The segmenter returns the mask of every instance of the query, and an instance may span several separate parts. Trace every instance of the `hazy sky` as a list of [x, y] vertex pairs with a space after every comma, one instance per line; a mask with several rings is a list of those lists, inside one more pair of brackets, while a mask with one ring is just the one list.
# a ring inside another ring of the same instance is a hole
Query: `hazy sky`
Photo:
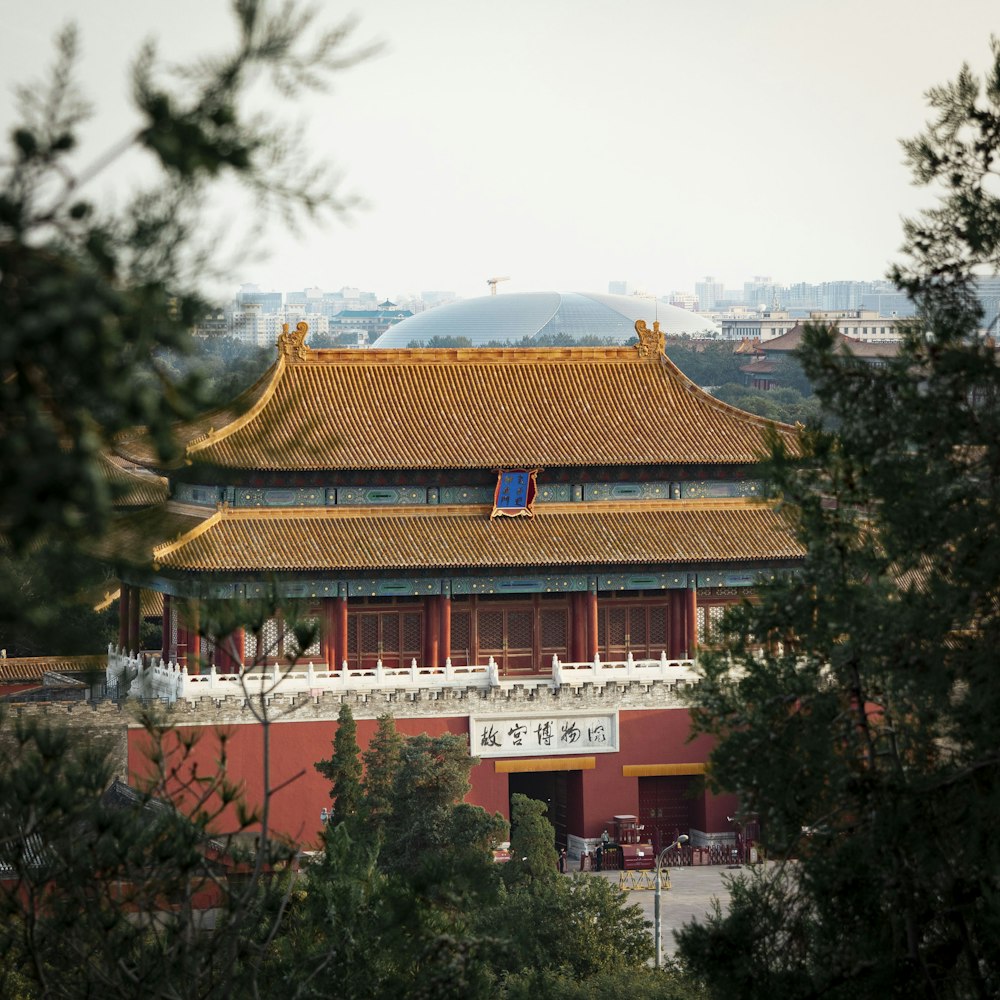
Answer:
[[[245, 280], [276, 289], [354, 285], [390, 296], [446, 288], [465, 296], [487, 294], [486, 278], [510, 274], [500, 290], [606, 291], [609, 279], [665, 295], [712, 274], [734, 288], [755, 274], [784, 282], [883, 277], [901, 242], [900, 217], [932, 202], [929, 192], [911, 187], [897, 140], [918, 132], [926, 118], [925, 90], [954, 76], [964, 60], [980, 71], [988, 62], [990, 33], [1000, 33], [1000, 5], [994, 0], [531, 0], [367, 0], [354, 8], [325, 0], [318, 5], [331, 20], [356, 9], [361, 20], [357, 41], [383, 40], [384, 53], [340, 75], [332, 95], [299, 104], [312, 152], [341, 166], [347, 190], [363, 195], [369, 205], [350, 222], [291, 232], [275, 220], [265, 241], [266, 261], [247, 262], [233, 271], [231, 288]], [[127, 66], [140, 41], [153, 35], [164, 58], [175, 61], [212, 49], [233, 33], [224, 0], [6, 0], [0, 69], [6, 88], [0, 124], [9, 127], [12, 84], [38, 78], [51, 60], [51, 39], [59, 25], [76, 18], [84, 43], [80, 79], [98, 110], [86, 149], [97, 152], [129, 129]], [[113, 190], [122, 191], [129, 178], [118, 176]]]

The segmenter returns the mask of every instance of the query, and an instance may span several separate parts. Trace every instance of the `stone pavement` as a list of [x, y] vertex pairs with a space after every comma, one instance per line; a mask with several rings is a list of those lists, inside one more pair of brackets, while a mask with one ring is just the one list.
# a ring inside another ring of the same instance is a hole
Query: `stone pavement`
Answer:
[[[692, 920], [701, 920], [712, 910], [712, 900], [718, 898], [725, 913], [729, 895], [726, 880], [747, 869], [736, 869], [723, 866], [691, 866], [663, 869], [669, 872], [671, 889], [662, 891], [661, 904], [662, 950], [665, 958], [672, 957], [677, 950], [673, 932]], [[630, 890], [627, 894], [629, 902], [640, 905], [649, 924], [651, 936], [654, 917], [654, 892], [650, 890]], [[606, 878], [617, 886], [620, 874], [617, 870], [585, 874]], [[651, 884], [655, 873], [649, 872]]]

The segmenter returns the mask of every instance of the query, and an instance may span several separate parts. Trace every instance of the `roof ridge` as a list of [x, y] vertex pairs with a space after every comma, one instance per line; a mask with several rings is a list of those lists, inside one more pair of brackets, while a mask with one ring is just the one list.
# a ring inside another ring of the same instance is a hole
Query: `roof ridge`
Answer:
[[152, 551], [152, 569], [158, 572], [163, 558], [192, 541], [224, 518], [229, 507], [221, 504], [213, 514], [184, 533], [179, 534], [174, 540], [154, 547]]
[[185, 457], [190, 463], [190, 457], [210, 444], [216, 444], [250, 423], [267, 404], [274, 395], [287, 366], [285, 355], [280, 355], [270, 370], [271, 378], [258, 399], [237, 418], [225, 424], [217, 430], [210, 426], [208, 431], [189, 442], [185, 449]]
[[612, 362], [640, 360], [633, 345], [580, 347], [466, 347], [444, 348], [381, 348], [365, 350], [354, 348], [324, 348], [312, 349], [308, 358], [296, 364], [329, 366], [337, 364], [356, 366], [404, 364], [410, 367], [461, 362], [486, 364], [515, 363], [531, 364], [546, 363], [592, 363], [597, 357]]
[[[215, 523], [220, 513], [229, 521], [253, 521], [262, 518], [285, 520], [332, 520], [412, 518], [480, 516], [493, 510], [492, 504], [407, 504], [403, 505], [371, 506], [361, 505], [321, 507], [229, 507], [224, 505], [209, 519]], [[543, 518], [551, 514], [628, 513], [665, 510], [678, 512], [730, 510], [777, 506], [776, 502], [766, 498], [749, 496], [745, 497], [675, 499], [629, 499], [594, 501], [567, 501], [535, 504], [534, 516]], [[197, 536], [189, 532], [184, 541]]]

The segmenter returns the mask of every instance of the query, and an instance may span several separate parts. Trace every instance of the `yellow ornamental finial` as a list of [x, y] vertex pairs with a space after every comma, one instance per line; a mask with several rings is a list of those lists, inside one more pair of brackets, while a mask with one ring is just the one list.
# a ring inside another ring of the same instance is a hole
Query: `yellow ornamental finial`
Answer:
[[285, 323], [282, 328], [283, 332], [279, 335], [277, 343], [279, 354], [290, 361], [296, 360], [303, 361], [307, 359], [311, 351], [305, 344], [305, 339], [309, 328], [307, 322], [301, 321], [296, 326], [294, 333], [289, 332], [289, 324]]
[[635, 329], [639, 338], [638, 351], [640, 358], [656, 357], [665, 354], [665, 334], [660, 331], [660, 325], [658, 321], [654, 321], [652, 329], [648, 328], [644, 320], [640, 319], [635, 321]]

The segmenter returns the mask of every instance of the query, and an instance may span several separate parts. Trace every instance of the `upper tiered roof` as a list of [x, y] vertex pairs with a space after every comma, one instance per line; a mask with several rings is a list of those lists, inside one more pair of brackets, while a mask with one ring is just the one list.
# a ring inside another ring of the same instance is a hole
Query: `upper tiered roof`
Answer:
[[[684, 464], [740, 465], [758, 462], [765, 449], [765, 429], [776, 425], [717, 401], [684, 376], [663, 353], [663, 334], [636, 323], [641, 342], [633, 347], [534, 349], [311, 350], [305, 345], [306, 323], [279, 338], [279, 357], [269, 371], [232, 406], [177, 429], [185, 460], [229, 469], [288, 471], [465, 469], [469, 468], [622, 466]], [[117, 452], [132, 461], [154, 466], [156, 455], [144, 435], [137, 433], [119, 440]]]

